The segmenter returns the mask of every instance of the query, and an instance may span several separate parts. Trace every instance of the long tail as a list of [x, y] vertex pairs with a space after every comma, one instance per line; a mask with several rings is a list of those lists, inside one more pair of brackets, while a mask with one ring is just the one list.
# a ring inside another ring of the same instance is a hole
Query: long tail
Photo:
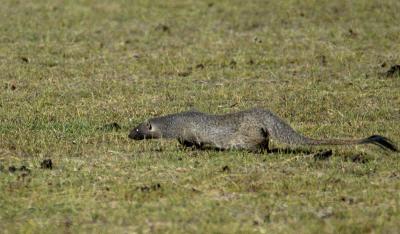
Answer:
[[334, 139], [325, 139], [319, 140], [306, 137], [296, 132], [293, 128], [271, 112], [267, 111], [266, 113], [269, 115], [268, 118], [264, 119], [264, 123], [265, 129], [271, 137], [280, 141], [287, 144], [296, 145], [343, 145], [366, 144], [373, 144], [378, 146], [384, 149], [387, 149], [395, 152], [399, 151], [397, 147], [394, 142], [387, 138], [379, 135], [373, 135], [367, 138], [361, 139], [350, 140]]
[[371, 136], [363, 139], [351, 140], [331, 139], [316, 140], [314, 139], [307, 138], [307, 142], [305, 142], [305, 144], [310, 145], [343, 145], [362, 144], [373, 144], [378, 146], [384, 149], [388, 149], [392, 151], [397, 152], [398, 150], [397, 146], [389, 139], [383, 136], [377, 135], [373, 135]]

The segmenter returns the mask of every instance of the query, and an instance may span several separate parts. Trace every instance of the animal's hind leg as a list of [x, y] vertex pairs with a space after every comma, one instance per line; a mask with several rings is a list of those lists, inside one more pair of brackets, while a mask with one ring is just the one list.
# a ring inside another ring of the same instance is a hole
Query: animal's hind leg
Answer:
[[255, 145], [253, 145], [250, 149], [251, 152], [258, 153], [268, 153], [270, 152], [269, 145], [269, 136], [268, 132], [263, 129], [261, 130], [262, 136], [262, 138], [260, 135], [260, 138], [258, 140], [259, 143]]
[[270, 153], [269, 144], [269, 138], [266, 138], [268, 139], [264, 139], [266, 140], [262, 142], [260, 146], [260, 149], [264, 152]]
[[270, 135], [267, 130], [263, 129], [262, 130], [264, 138], [264, 141], [260, 144], [260, 148], [265, 152], [269, 153], [271, 152], [269, 148]]
[[269, 142], [266, 138], [266, 140], [252, 147], [246, 149], [250, 152], [257, 154], [262, 154], [266, 152], [269, 153], [270, 151], [268, 147]]

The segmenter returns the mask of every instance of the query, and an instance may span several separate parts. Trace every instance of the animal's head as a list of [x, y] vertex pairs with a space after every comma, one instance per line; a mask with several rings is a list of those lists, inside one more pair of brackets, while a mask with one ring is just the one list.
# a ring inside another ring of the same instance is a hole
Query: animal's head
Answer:
[[194, 118], [198, 117], [201, 114], [197, 112], [184, 112], [153, 118], [152, 118], [140, 124], [136, 127], [132, 129], [129, 135], [129, 138], [136, 140], [150, 139], [167, 138], [177, 138], [182, 137], [182, 134], [184, 134], [187, 127]]
[[129, 138], [136, 140], [153, 139], [161, 138], [161, 134], [158, 128], [150, 121], [146, 121], [146, 122], [140, 124], [136, 127], [132, 129], [129, 135]]

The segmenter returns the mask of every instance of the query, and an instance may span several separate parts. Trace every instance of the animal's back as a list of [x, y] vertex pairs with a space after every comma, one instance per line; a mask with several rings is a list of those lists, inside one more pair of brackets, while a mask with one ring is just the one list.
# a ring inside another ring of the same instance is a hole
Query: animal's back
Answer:
[[198, 113], [204, 116], [202, 124], [195, 124], [200, 128], [196, 128], [196, 134], [200, 136], [202, 141], [207, 143], [212, 147], [223, 149], [256, 149], [263, 148], [267, 144], [265, 140], [269, 137], [277, 138], [284, 142], [291, 144], [296, 144], [305, 142], [309, 139], [294, 131], [288, 124], [270, 111], [268, 110], [257, 108], [221, 115], [210, 115], [202, 113]]
[[192, 129], [195, 129], [195, 134], [199, 136], [199, 139], [207, 146], [222, 149], [257, 149], [261, 145], [265, 143], [265, 134], [262, 130], [262, 119], [259, 115], [266, 111], [256, 109], [249, 110], [233, 113], [221, 115], [212, 115], [201, 113], [203, 117], [200, 124], [196, 121]]

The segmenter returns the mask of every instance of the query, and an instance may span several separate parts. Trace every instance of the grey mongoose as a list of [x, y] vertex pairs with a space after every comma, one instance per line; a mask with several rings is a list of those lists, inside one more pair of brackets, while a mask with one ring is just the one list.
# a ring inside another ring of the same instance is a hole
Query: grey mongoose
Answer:
[[241, 149], [253, 151], [268, 150], [268, 145], [270, 138], [291, 145], [342, 145], [365, 144], [374, 144], [386, 149], [393, 151], [398, 151], [396, 145], [388, 138], [378, 135], [374, 135], [367, 138], [342, 140], [343, 139], [323, 139], [319, 140], [310, 138], [302, 135], [298, 133], [284, 121], [270, 111], [258, 108], [222, 115], [213, 115], [195, 111], [189, 111], [153, 118], [148, 120], [134, 128], [129, 134], [129, 138], [136, 140], [167, 138], [172, 138], [176, 139], [185, 146], [203, 149], [210, 148], [222, 150], [231, 149]]

